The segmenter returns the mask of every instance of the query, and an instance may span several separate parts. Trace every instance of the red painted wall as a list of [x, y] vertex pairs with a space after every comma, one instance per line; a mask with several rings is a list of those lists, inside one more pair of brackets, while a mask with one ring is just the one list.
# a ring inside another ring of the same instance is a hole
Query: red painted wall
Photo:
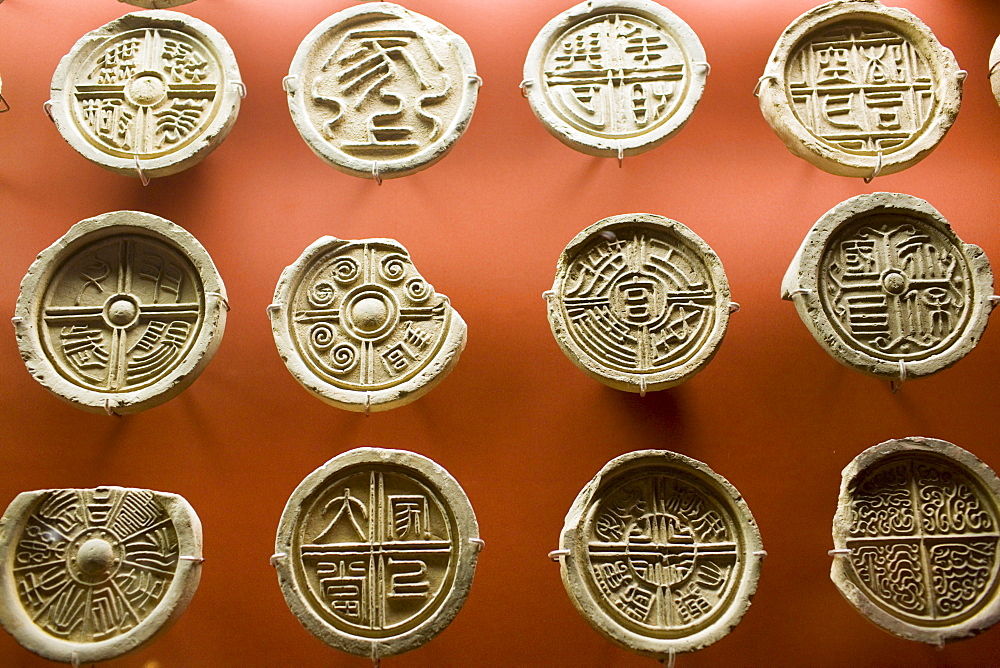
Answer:
[[[425, 172], [377, 185], [328, 168], [304, 145], [289, 117], [281, 82], [298, 43], [319, 20], [351, 3], [340, 0], [202, 0], [180, 8], [220, 29], [235, 50], [249, 93], [230, 138], [198, 167], [148, 185], [104, 171], [79, 156], [63, 141], [41, 110], [56, 63], [81, 35], [128, 10], [113, 0], [7, 0], [0, 8], [0, 73], [12, 111], [0, 117], [0, 220], [5, 258], [0, 267], [0, 313], [12, 314], [20, 279], [36, 254], [82, 218], [117, 209], [141, 209], [169, 218], [192, 232], [212, 254], [227, 284], [232, 310], [220, 352], [198, 381], [178, 399], [139, 415], [118, 419], [85, 413], [48, 394], [24, 370], [10, 329], [0, 343], [0, 506], [27, 489], [115, 484], [179, 492], [195, 506], [204, 524], [206, 561], [199, 593], [177, 625], [150, 647], [108, 666], [365, 666], [368, 661], [339, 654], [305, 632], [286, 608], [268, 560], [284, 501], [303, 477], [337, 453], [362, 445], [408, 448], [437, 460], [461, 482], [473, 502], [486, 543], [470, 598], [450, 628], [424, 648], [384, 663], [392, 666], [651, 665], [604, 641], [574, 612], [547, 552], [556, 547], [563, 518], [577, 492], [610, 458], [636, 448], [668, 448], [705, 461], [742, 491], [759, 524], [768, 555], [753, 606], [732, 634], [708, 649], [678, 658], [679, 666], [748, 665], [996, 665], [1000, 628], [940, 650], [895, 638], [870, 624], [843, 600], [828, 578], [831, 523], [842, 469], [862, 449], [890, 438], [922, 434], [955, 442], [1000, 469], [995, 377], [1000, 364], [1000, 323], [988, 328], [979, 347], [957, 366], [891, 394], [887, 385], [835, 363], [813, 340], [789, 303], [778, 300], [780, 278], [808, 229], [828, 208], [855, 194], [885, 190], [914, 194], [937, 206], [964, 240], [981, 245], [999, 266], [1000, 111], [987, 81], [988, 53], [1000, 29], [1000, 5], [994, 0], [896, 0], [926, 21], [969, 73], [961, 115], [939, 148], [916, 167], [871, 183], [829, 175], [790, 155], [763, 120], [752, 92], [778, 34], [814, 0], [670, 0], [669, 6], [699, 33], [712, 67], [704, 97], [686, 129], [658, 149], [618, 164], [576, 153], [547, 134], [518, 92], [524, 55], [537, 30], [570, 4], [562, 0], [408, 0], [407, 7], [441, 21], [468, 40], [485, 83], [470, 128], [449, 156]], [[642, 398], [608, 389], [580, 373], [561, 353], [550, 335], [541, 293], [551, 286], [557, 255], [578, 231], [605, 216], [638, 211], [661, 214], [685, 223], [712, 246], [724, 262], [736, 301], [742, 305], [715, 360], [690, 383]], [[457, 368], [442, 385], [414, 404], [370, 417], [336, 410], [309, 396], [287, 372], [276, 352], [265, 312], [281, 269], [324, 233], [347, 238], [394, 237], [408, 247], [420, 272], [457, 307], [469, 325], [469, 343]], [[0, 666], [45, 665], [0, 633]]]

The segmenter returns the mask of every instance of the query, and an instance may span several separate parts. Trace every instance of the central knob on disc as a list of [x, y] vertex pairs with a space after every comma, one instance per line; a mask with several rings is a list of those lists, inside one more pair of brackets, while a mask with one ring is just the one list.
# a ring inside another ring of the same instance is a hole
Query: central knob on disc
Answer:
[[884, 275], [882, 280], [884, 288], [889, 292], [893, 294], [900, 294], [905, 289], [907, 281], [906, 276], [897, 271], [889, 271]]
[[352, 313], [353, 321], [358, 329], [365, 332], [373, 332], [377, 330], [384, 324], [388, 314], [387, 306], [383, 300], [375, 297], [366, 297], [361, 299], [353, 306]]
[[132, 300], [125, 298], [120, 298], [110, 303], [107, 310], [107, 316], [109, 321], [115, 326], [122, 327], [129, 325], [135, 319], [138, 314], [137, 306]]
[[91, 538], [82, 544], [77, 554], [77, 565], [82, 573], [89, 575], [96, 575], [107, 572], [115, 564], [114, 552], [111, 544], [106, 540], [99, 538]]
[[141, 75], [132, 81], [129, 87], [129, 94], [132, 100], [137, 104], [145, 106], [151, 106], [162, 100], [166, 93], [166, 87], [162, 79], [153, 75]]

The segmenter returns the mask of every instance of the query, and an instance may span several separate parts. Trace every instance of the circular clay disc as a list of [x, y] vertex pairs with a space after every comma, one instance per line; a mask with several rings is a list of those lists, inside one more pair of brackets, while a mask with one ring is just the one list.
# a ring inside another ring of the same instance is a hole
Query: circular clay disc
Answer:
[[795, 20], [783, 33], [772, 52], [759, 86], [759, 101], [763, 115], [788, 148], [796, 155], [833, 174], [867, 178], [901, 171], [919, 162], [935, 148], [951, 126], [960, 110], [964, 73], [950, 50], [942, 46], [927, 26], [906, 9], [884, 6], [875, 0], [837, 0], [812, 9]]
[[730, 633], [745, 613], [755, 592], [764, 553], [757, 525], [737, 489], [703, 463], [670, 451], [642, 450], [614, 458], [579, 493], [567, 515], [560, 541], [561, 577], [571, 600], [581, 615], [608, 640], [631, 651], [659, 659], [705, 647]]
[[202, 535], [200, 521], [188, 502], [178, 495], [139, 489], [104, 487], [93, 489], [54, 489], [19, 493], [0, 520], [0, 623], [24, 647], [48, 659], [76, 665], [109, 660], [138, 649], [166, 630], [183, 612], [196, 591], [201, 573]]
[[994, 45], [990, 55], [989, 70], [991, 85], [994, 95], [1000, 105], [1000, 36]]
[[60, 240], [40, 253], [23, 278], [13, 320], [19, 349], [29, 371], [47, 390], [87, 411], [123, 414], [138, 412], [165, 402], [189, 386], [210, 361], [223, 337], [227, 306], [224, 285], [208, 253], [195, 238], [174, 223], [146, 212], [118, 211], [85, 220], [73, 226]]
[[193, 0], [118, 0], [121, 2], [147, 9], [168, 9], [195, 1]]
[[159, 177], [177, 173], [201, 161], [225, 139], [236, 119], [244, 89], [233, 52], [221, 34], [201, 20], [173, 11], [140, 11], [123, 16], [83, 36], [57, 66], [51, 85], [51, 115], [60, 133], [71, 146], [88, 159], [112, 171], [132, 176]]
[[466, 324], [447, 299], [421, 277], [403, 246], [392, 239], [343, 240], [325, 236], [309, 246], [298, 259], [281, 274], [269, 312], [276, 345], [291, 374], [316, 397], [339, 408], [355, 411], [381, 411], [410, 403], [428, 392], [455, 367], [466, 342]]
[[823, 215], [808, 234], [787, 271], [782, 286], [782, 298], [793, 300], [799, 315], [819, 344], [841, 363], [876, 377], [899, 381], [933, 374], [957, 362], [976, 346], [992, 312], [993, 276], [988, 259], [979, 247], [961, 242], [945, 219], [928, 202], [905, 194], [875, 193], [849, 198]]
[[730, 289], [721, 261], [711, 248], [683, 224], [657, 215], [640, 213], [611, 216], [585, 229], [572, 240], [560, 256], [552, 291], [546, 294], [549, 322], [555, 339], [569, 359], [589, 376], [615, 389], [641, 393], [677, 386], [701, 370], [714, 356], [727, 329], [730, 309]]
[[400, 654], [426, 644], [452, 621], [468, 597], [481, 544], [473, 509], [460, 485], [447, 471], [429, 459], [407, 451], [361, 447], [339, 455], [305, 478], [292, 494], [280, 519], [273, 561], [286, 603], [305, 628], [329, 645], [347, 653], [376, 659]]
[[532, 43], [525, 62], [523, 86], [534, 114], [548, 131], [568, 146], [590, 155], [608, 157], [636, 155], [654, 148], [676, 134], [689, 119], [702, 95], [709, 69], [703, 48], [696, 34], [686, 23], [662, 5], [648, 0], [592, 0], [576, 5], [548, 22]]
[[389, 2], [367, 2], [340, 11], [320, 23], [307, 35], [296, 52], [284, 83], [292, 119], [308, 146], [328, 164], [350, 175], [379, 179], [405, 176], [426, 168], [443, 158], [460, 138], [471, 119], [482, 80], [477, 75], [471, 50], [462, 38], [438, 22]]
[[1000, 480], [988, 466], [968, 452], [946, 441], [915, 437], [884, 442], [861, 453], [843, 471], [838, 505], [833, 524], [835, 555], [830, 575], [843, 596], [864, 616], [887, 631], [904, 638], [938, 645], [978, 634], [1000, 621], [1000, 550], [997, 537], [1000, 530]]

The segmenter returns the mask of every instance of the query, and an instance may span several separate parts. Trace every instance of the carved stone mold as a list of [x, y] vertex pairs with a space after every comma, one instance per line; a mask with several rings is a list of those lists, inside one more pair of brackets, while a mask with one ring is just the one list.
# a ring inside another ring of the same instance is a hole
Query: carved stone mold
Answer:
[[939, 144], [959, 113], [965, 72], [960, 69], [951, 51], [942, 46], [924, 23], [906, 9], [885, 7], [876, 0], [836, 0], [811, 9], [793, 22], [782, 34], [771, 55], [759, 85], [759, 101], [763, 115], [792, 153], [831, 173], [844, 176], [870, 178], [907, 169], [928, 155]]
[[942, 440], [915, 437], [887, 441], [864, 451], [844, 469], [833, 529], [835, 553], [830, 576], [844, 597], [863, 615], [883, 629], [904, 638], [937, 645], [976, 635], [1000, 621], [1000, 479], [987, 465], [963, 449]]
[[296, 261], [282, 272], [269, 311], [275, 342], [281, 356], [292, 375], [316, 397], [332, 405], [351, 411], [381, 411], [407, 404], [426, 394], [455, 367], [466, 342], [466, 325], [446, 296], [439, 293], [418, 274], [405, 247], [390, 238], [347, 241], [327, 236], [311, 244]]
[[120, 414], [135, 413], [160, 404], [179, 394], [194, 381], [211, 359], [222, 339], [228, 308], [224, 284], [207, 252], [195, 238], [174, 223], [148, 213], [121, 210], [78, 222], [60, 240], [41, 252], [23, 277], [13, 319], [20, 353], [30, 373], [49, 391], [87, 411]]
[[662, 660], [674, 654], [700, 649], [724, 637], [735, 627], [748, 608], [756, 588], [764, 552], [756, 523], [737, 489], [703, 463], [670, 451], [642, 450], [612, 459], [581, 491], [567, 514], [560, 542], [561, 577], [576, 610], [606, 639], [631, 651]]
[[61, 60], [53, 76], [50, 93], [51, 115], [63, 138], [84, 157], [112, 171], [130, 176], [161, 177], [182, 171], [201, 161], [225, 139], [236, 119], [244, 89], [233, 52], [221, 34], [201, 20], [177, 12], [153, 10], [130, 13], [84, 35]]
[[994, 45], [990, 55], [989, 66], [989, 70], [991, 85], [994, 95], [1000, 105], [1000, 36]]
[[92, 489], [53, 489], [19, 493], [0, 520], [0, 623], [23, 647], [50, 660], [79, 665], [111, 659], [141, 648], [167, 629], [182, 614], [197, 589], [201, 573], [202, 533], [199, 519], [187, 501], [178, 495], [131, 488], [103, 487]]
[[552, 291], [546, 293], [549, 323], [555, 339], [567, 357], [587, 375], [615, 389], [641, 393], [672, 387], [688, 379], [706, 366], [716, 352], [727, 329], [730, 310], [730, 289], [721, 262], [713, 250], [683, 224], [657, 215], [640, 213], [614, 216], [602, 220], [579, 233], [560, 255]]
[[974, 348], [981, 337], [993, 308], [993, 275], [988, 259], [979, 247], [960, 241], [942, 215], [925, 201], [905, 194], [875, 193], [849, 198], [826, 213], [810, 230], [787, 271], [782, 284], [782, 298], [793, 301], [800, 317], [820, 345], [842, 364], [874, 376], [899, 381], [933, 374], [957, 362]]
[[361, 447], [339, 455], [306, 477], [291, 495], [280, 520], [273, 559], [286, 603], [305, 628], [329, 645], [350, 654], [378, 659], [403, 653], [427, 643], [450, 623], [467, 599], [481, 546], [476, 518], [469, 500], [456, 480], [434, 461], [407, 451]]
[[356, 176], [376, 179], [400, 177], [425, 169], [444, 157], [463, 134], [473, 114], [481, 82], [470, 48], [460, 36], [433, 20], [392, 3], [367, 2], [343, 10], [325, 19], [308, 34], [297, 50], [284, 83], [292, 119], [308, 146], [322, 159], [340, 171]]
[[523, 87], [534, 114], [550, 133], [567, 145], [586, 154], [604, 157], [633, 156], [653, 148], [675, 135], [689, 119], [701, 97], [709, 70], [705, 52], [695, 32], [682, 20], [660, 4], [647, 0], [592, 0], [578, 4], [549, 21], [532, 42], [525, 62]]

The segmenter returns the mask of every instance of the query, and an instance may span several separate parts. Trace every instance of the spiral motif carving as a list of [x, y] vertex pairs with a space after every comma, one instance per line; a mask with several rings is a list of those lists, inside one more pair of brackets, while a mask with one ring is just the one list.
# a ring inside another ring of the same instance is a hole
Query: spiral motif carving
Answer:
[[404, 278], [406, 271], [405, 257], [396, 253], [392, 253], [385, 256], [381, 261], [379, 265], [379, 275], [386, 281], [392, 283], [396, 283]]
[[425, 302], [433, 293], [432, 287], [425, 281], [422, 278], [416, 277], [409, 280], [405, 285], [406, 295], [413, 301], [419, 303]]
[[360, 274], [360, 268], [358, 263], [354, 258], [347, 256], [340, 256], [332, 263], [332, 272], [335, 280], [342, 285], [347, 285], [352, 283], [357, 280]]
[[310, 331], [310, 341], [312, 345], [316, 350], [321, 352], [330, 349], [333, 345], [336, 339], [336, 335], [331, 325], [324, 322], [314, 324]]
[[328, 282], [323, 281], [317, 283], [310, 288], [308, 292], [308, 299], [311, 305], [318, 308], [322, 308], [327, 306], [332, 303], [336, 295], [335, 287]]
[[330, 366], [335, 372], [342, 373], [349, 371], [357, 364], [358, 356], [358, 350], [352, 345], [346, 342], [342, 342], [334, 346], [330, 354]]

